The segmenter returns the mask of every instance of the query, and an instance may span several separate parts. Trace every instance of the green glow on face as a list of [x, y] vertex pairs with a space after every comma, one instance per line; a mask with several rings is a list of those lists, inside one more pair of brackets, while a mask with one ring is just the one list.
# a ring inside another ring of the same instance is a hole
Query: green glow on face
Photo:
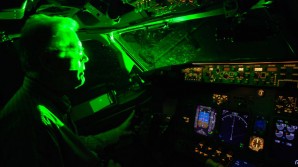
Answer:
[[74, 30], [71, 27], [75, 26], [73, 25], [70, 27], [65, 27], [60, 26], [56, 34], [53, 36], [51, 45], [49, 48], [50, 51], [58, 51], [58, 58], [55, 62], [50, 65], [52, 65], [51, 69], [55, 69], [57, 73], [61, 74], [62, 75], [64, 74], [69, 76], [73, 76], [73, 75], [69, 73], [76, 73], [75, 77], [69, 78], [66, 79], [69, 84], [71, 82], [77, 85], [74, 87], [77, 88], [81, 86], [85, 83], [84, 70], [85, 72], [85, 63], [88, 62], [88, 56], [84, 53], [84, 49], [80, 40], [78, 36]]
[[110, 33], [111, 36], [110, 37], [111, 43], [120, 51], [123, 58], [124, 64], [127, 71], [130, 72], [135, 64], [122, 48], [119, 43], [115, 41], [113, 34], [114, 33]]
[[60, 127], [64, 126], [64, 123], [58, 118], [48, 109], [44, 106], [42, 105], [38, 105], [37, 108], [40, 112], [41, 116], [40, 114], [42, 122], [46, 125], [51, 126], [52, 122], [53, 123], [57, 126]]

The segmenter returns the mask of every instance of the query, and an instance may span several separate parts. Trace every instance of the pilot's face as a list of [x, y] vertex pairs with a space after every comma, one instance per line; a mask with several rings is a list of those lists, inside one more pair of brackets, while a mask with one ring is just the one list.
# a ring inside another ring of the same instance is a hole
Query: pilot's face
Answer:
[[51, 65], [53, 70], [56, 74], [62, 87], [63, 86], [70, 88], [77, 88], [83, 85], [85, 82], [84, 72], [85, 68], [85, 63], [89, 60], [83, 49], [82, 44], [77, 35], [76, 32], [66, 28], [59, 31], [53, 37], [52, 45], [50, 46], [50, 50], [56, 53], [58, 57]]

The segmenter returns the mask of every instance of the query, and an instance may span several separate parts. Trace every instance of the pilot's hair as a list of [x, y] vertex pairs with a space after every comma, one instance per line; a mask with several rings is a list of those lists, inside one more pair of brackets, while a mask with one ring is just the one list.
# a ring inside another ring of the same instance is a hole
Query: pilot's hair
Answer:
[[79, 28], [79, 24], [73, 19], [68, 17], [60, 16], [50, 16], [43, 14], [36, 14], [29, 17], [26, 21], [22, 29], [18, 47], [20, 58], [22, 68], [25, 72], [32, 71], [36, 71], [40, 70], [41, 66], [41, 60], [42, 56], [46, 56], [52, 41], [54, 35], [61, 29], [69, 28], [70, 30], [77, 31]]

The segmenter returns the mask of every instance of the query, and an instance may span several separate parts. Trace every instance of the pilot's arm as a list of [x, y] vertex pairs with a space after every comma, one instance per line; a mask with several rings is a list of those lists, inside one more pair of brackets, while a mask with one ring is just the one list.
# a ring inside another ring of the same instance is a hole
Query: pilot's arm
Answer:
[[80, 137], [87, 147], [97, 152], [101, 151], [102, 150], [106, 147], [117, 143], [118, 142], [120, 137], [127, 134], [131, 133], [131, 130], [130, 132], [129, 127], [131, 123], [131, 121], [134, 115], [134, 112], [132, 112], [124, 122], [123, 122], [118, 126], [112, 129], [93, 135], [85, 136], [80, 136]]

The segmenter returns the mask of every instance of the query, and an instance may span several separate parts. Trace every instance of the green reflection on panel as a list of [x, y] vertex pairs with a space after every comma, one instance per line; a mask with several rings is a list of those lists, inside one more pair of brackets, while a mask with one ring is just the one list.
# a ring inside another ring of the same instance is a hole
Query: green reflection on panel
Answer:
[[191, 20], [198, 19], [215, 16], [224, 14], [224, 10], [221, 8], [219, 9], [217, 9], [206, 12], [203, 12], [192, 14], [181, 16], [174, 17], [170, 18], [166, 18], [156, 21], [151, 21], [143, 23], [137, 25], [131, 26], [113, 31], [113, 33], [122, 32], [120, 33], [126, 32], [133, 31], [141, 29], [145, 29], [151, 26], [157, 25], [170, 24], [182, 22]]
[[122, 48], [118, 42], [116, 42], [114, 38], [112, 33], [109, 35], [111, 35], [110, 39], [111, 39], [112, 44], [120, 51], [123, 58], [124, 64], [127, 71], [130, 72], [135, 64]]

